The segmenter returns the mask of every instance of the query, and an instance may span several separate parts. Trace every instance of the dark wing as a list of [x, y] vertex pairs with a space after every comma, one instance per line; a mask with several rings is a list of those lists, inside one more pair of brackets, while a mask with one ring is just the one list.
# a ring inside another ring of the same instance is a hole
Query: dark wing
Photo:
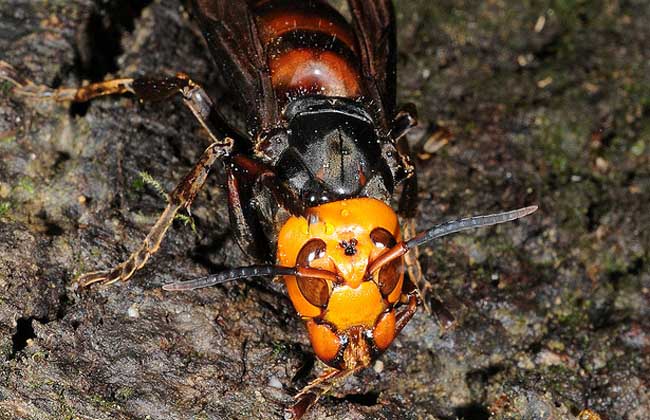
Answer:
[[347, 0], [352, 16], [354, 29], [357, 36], [360, 52], [362, 70], [369, 92], [367, 92], [374, 104], [373, 109], [380, 117], [379, 121], [387, 128], [394, 117], [396, 97], [396, 38], [394, 13], [391, 0]]
[[254, 110], [252, 123], [262, 127], [266, 127], [277, 118], [277, 107], [272, 87], [265, 53], [260, 41], [254, 17], [246, 0], [193, 0], [193, 9], [205, 39], [210, 49], [217, 67], [230, 88], [238, 95], [246, 110]]

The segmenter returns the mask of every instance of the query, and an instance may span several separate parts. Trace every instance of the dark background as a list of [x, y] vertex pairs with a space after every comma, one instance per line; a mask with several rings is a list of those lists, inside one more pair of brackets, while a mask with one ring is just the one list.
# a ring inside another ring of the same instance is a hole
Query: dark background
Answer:
[[[398, 0], [399, 100], [418, 104], [421, 125], [411, 137], [421, 182], [418, 225], [421, 230], [443, 219], [540, 204], [540, 211], [523, 221], [450, 238], [424, 250], [419, 261], [459, 323], [442, 337], [438, 323], [421, 311], [375, 365], [336, 388], [311, 413], [311, 418], [550, 419], [573, 418], [586, 406], [608, 419], [646, 419], [650, 412], [650, 269], [648, 262], [650, 211], [650, 7], [648, 1], [513, 0], [463, 1]], [[222, 176], [216, 171], [192, 208], [198, 233], [178, 221], [171, 230], [158, 254], [128, 283], [76, 293], [70, 285], [78, 274], [119, 263], [143, 238], [165, 201], [137, 175], [145, 170], [170, 191], [201, 154], [206, 141], [181, 101], [141, 105], [129, 98], [108, 98], [72, 107], [14, 97], [9, 83], [0, 82], [0, 419], [164, 419], [281, 418], [294, 393], [318, 372], [306, 336], [281, 287], [267, 282], [242, 282], [186, 294], [161, 292], [161, 284], [249, 263], [234, 243], [228, 225]], [[113, 75], [171, 74], [182, 70], [209, 87], [219, 79], [186, 12], [173, 1], [37, 1], [5, 0], [0, 3], [0, 58], [14, 65], [23, 76], [52, 86], [75, 85]], [[212, 96], [228, 108], [228, 94], [211, 87]]]

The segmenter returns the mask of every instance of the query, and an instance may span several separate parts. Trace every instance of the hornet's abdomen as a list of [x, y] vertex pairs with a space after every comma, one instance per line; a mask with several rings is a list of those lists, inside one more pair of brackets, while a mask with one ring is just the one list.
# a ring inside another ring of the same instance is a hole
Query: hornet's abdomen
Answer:
[[361, 78], [355, 36], [348, 22], [334, 9], [325, 2], [319, 1], [288, 2], [284, 1], [263, 1], [258, 3], [256, 10], [261, 40], [265, 47], [271, 78], [277, 97], [282, 103], [307, 95], [317, 95], [355, 98], [361, 95]]

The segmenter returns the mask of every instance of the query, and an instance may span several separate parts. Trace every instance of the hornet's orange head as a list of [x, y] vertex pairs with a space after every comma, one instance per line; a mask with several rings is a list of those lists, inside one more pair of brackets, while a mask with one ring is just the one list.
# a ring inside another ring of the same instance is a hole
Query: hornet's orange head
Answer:
[[[255, 277], [280, 275], [284, 277], [289, 296], [296, 310], [307, 323], [310, 339], [316, 355], [325, 363], [340, 370], [352, 370], [369, 365], [374, 357], [386, 349], [413, 313], [414, 308], [402, 311], [396, 316], [395, 308], [400, 300], [404, 278], [404, 254], [414, 248], [451, 234], [512, 221], [536, 212], [538, 206], [531, 206], [505, 212], [449, 221], [434, 226], [405, 241], [401, 241], [397, 217], [391, 208], [379, 200], [368, 198], [355, 198], [323, 204], [308, 209], [304, 217], [290, 216], [279, 232], [277, 248], [278, 265], [265, 265], [234, 268], [191, 281], [172, 283], [162, 287], [169, 291], [190, 290], [222, 284], [233, 280]], [[409, 308], [414, 296], [409, 296]]]
[[311, 343], [316, 354], [324, 363], [339, 369], [352, 369], [359, 366], [367, 366], [373, 358], [388, 347], [396, 335], [394, 306], [401, 296], [403, 277], [403, 257], [395, 258], [372, 275], [368, 269], [379, 256], [389, 251], [400, 239], [399, 223], [395, 212], [381, 201], [369, 198], [356, 198], [328, 203], [308, 209], [305, 217], [290, 217], [283, 226], [278, 236], [277, 259], [280, 266], [318, 269], [327, 274], [320, 278], [316, 276], [304, 277], [288, 275], [283, 276], [293, 305], [301, 317], [306, 320]]

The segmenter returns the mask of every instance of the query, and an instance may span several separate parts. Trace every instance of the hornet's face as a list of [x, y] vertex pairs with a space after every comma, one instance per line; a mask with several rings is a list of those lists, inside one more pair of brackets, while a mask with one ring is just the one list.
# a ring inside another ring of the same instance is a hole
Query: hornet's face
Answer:
[[[537, 205], [504, 212], [449, 221], [434, 226], [405, 241], [401, 241], [397, 217], [391, 208], [379, 200], [368, 198], [355, 198], [332, 202], [309, 208], [305, 217], [290, 217], [280, 230], [277, 247], [278, 265], [240, 267], [190, 281], [165, 285], [164, 289], [170, 291], [191, 290], [215, 285], [238, 279], [282, 274], [286, 283], [290, 299], [299, 315], [306, 321], [312, 345], [317, 356], [325, 363], [341, 371], [349, 372], [369, 365], [374, 357], [386, 349], [417, 310], [418, 299], [413, 290], [403, 295], [404, 271], [404, 254], [414, 248], [450, 234], [512, 221], [526, 216], [536, 211]], [[396, 307], [403, 302], [409, 306], [400, 307], [396, 315]]]
[[396, 335], [396, 322], [394, 306], [400, 299], [403, 280], [403, 258], [396, 258], [371, 275], [368, 270], [373, 261], [393, 247], [401, 239], [397, 217], [390, 207], [378, 200], [367, 198], [359, 198], [333, 202], [310, 208], [306, 217], [291, 217], [281, 229], [278, 240], [277, 257], [279, 265], [316, 268], [333, 274], [327, 278], [284, 276], [290, 298], [298, 314], [306, 320], [310, 339], [316, 355], [326, 364], [339, 369], [351, 369], [369, 365], [372, 359], [388, 347]]

